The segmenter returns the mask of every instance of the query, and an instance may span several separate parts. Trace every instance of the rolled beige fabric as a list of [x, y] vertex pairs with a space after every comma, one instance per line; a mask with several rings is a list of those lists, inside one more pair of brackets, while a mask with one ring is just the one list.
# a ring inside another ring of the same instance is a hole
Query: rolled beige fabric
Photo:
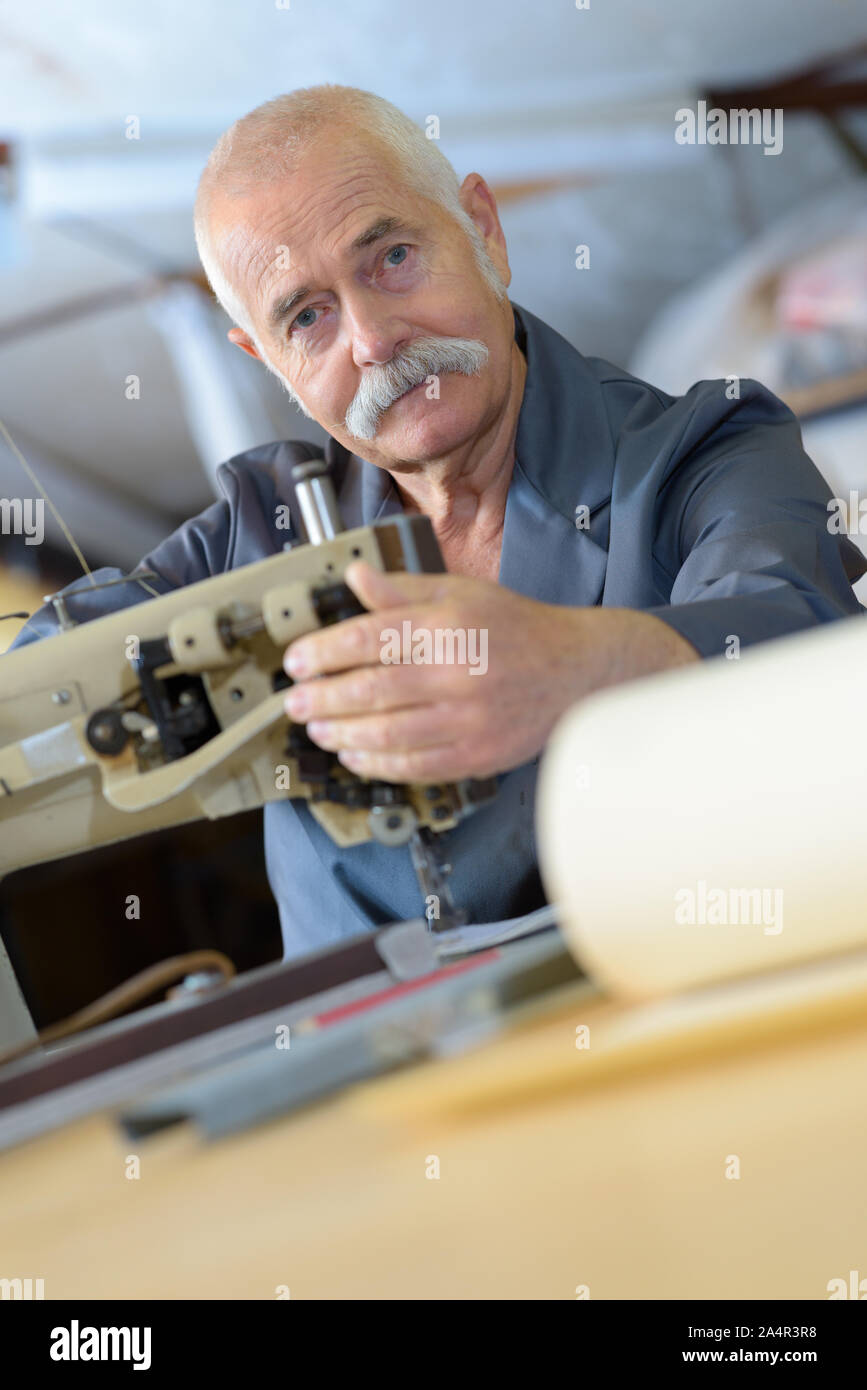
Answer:
[[772, 969], [821, 955], [867, 947], [867, 624], [859, 617], [748, 649], [736, 659], [721, 657], [602, 692], [574, 706], [555, 729], [543, 759], [537, 797], [537, 843], [543, 881], [576, 957], [601, 985], [625, 997], [650, 997], [719, 979]]

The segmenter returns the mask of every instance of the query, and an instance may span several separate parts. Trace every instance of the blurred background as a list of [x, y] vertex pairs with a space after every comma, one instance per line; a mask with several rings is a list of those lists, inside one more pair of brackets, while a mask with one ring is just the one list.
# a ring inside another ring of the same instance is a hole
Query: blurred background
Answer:
[[[606, 358], [677, 394], [702, 377], [756, 376], [791, 404], [801, 418], [806, 445], [838, 497], [867, 484], [867, 9], [856, 0], [697, 0], [675, 3], [491, 0], [352, 4], [350, 0], [191, 0], [122, 7], [105, 0], [44, 0], [36, 7], [0, 3], [0, 418], [73, 532], [90, 565], [133, 566], [150, 547], [216, 497], [215, 467], [243, 449], [278, 438], [321, 438], [271, 376], [225, 340], [228, 321], [208, 293], [195, 252], [191, 216], [196, 180], [214, 140], [239, 115], [280, 92], [325, 81], [366, 87], [390, 99], [422, 125], [437, 117], [442, 148], [461, 178], [478, 169], [496, 191], [514, 272], [510, 297], [554, 326], [584, 353]], [[0, 886], [0, 926], [38, 1025], [51, 1022], [156, 958], [205, 944], [225, 949], [242, 969], [280, 955], [277, 921], [264, 878], [258, 815], [185, 829], [13, 876]], [[43, 545], [0, 534], [0, 614], [27, 611], [81, 571], [49, 515]], [[768, 155], [763, 144], [677, 143], [676, 112], [710, 108], [765, 108], [784, 111], [782, 151]], [[17, 458], [0, 437], [0, 500], [34, 496]], [[122, 904], [132, 891], [142, 896], [142, 921], [126, 922]], [[0, 651], [14, 639], [20, 620], [0, 621]]]

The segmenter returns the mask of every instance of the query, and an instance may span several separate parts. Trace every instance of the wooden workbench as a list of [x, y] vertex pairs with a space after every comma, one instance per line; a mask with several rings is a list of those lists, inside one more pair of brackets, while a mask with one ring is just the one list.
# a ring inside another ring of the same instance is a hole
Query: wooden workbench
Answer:
[[[833, 1023], [809, 1024], [757, 1043], [627, 1066], [593, 1079], [579, 1072], [587, 1055], [575, 1048], [576, 1027], [624, 1013], [575, 990], [562, 992], [546, 1014], [471, 1054], [439, 1061], [367, 1085], [232, 1139], [206, 1145], [186, 1126], [131, 1147], [109, 1116], [94, 1117], [0, 1155], [0, 1276], [43, 1278], [50, 1298], [273, 1299], [285, 1285], [293, 1299], [575, 1299], [582, 1285], [593, 1299], [826, 1299], [828, 1281], [867, 1267], [864, 1179], [867, 1167], [867, 1018], [841, 1010]], [[449, 1107], [447, 1097], [478, 1073], [499, 1078], [501, 1095]], [[538, 1094], [527, 1089], [536, 1059], [557, 1059], [554, 1074], [540, 1061]], [[126, 1178], [126, 1158], [137, 1153], [142, 1176]], [[575, 1084], [564, 1084], [562, 1067], [575, 1065]], [[525, 1078], [510, 1097], [510, 1077]]]

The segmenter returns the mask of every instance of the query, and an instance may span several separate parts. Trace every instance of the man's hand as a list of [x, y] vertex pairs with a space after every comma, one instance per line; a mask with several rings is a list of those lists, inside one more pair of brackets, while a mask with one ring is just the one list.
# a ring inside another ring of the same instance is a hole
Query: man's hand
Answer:
[[345, 581], [370, 612], [297, 639], [286, 651], [285, 668], [296, 682], [286, 698], [286, 712], [322, 748], [338, 752], [341, 763], [360, 775], [395, 782], [432, 783], [487, 776], [519, 766], [539, 754], [559, 717], [582, 695], [633, 676], [699, 659], [693, 647], [659, 619], [625, 609], [571, 608], [530, 600], [494, 583], [452, 575], [384, 574], [359, 560], [347, 568]]

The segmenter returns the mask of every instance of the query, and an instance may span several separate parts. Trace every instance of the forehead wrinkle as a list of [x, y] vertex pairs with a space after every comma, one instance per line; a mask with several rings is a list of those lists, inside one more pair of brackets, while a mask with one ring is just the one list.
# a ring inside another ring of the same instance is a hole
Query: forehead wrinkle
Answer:
[[[336, 252], [344, 233], [343, 228], [348, 220], [358, 214], [358, 223], [365, 233], [374, 221], [384, 220], [390, 214], [400, 226], [410, 227], [430, 218], [431, 199], [407, 183], [404, 171], [395, 163], [390, 151], [369, 147], [353, 153], [352, 160], [347, 159], [340, 175], [330, 182], [319, 205], [323, 219], [336, 221], [335, 228], [322, 239], [324, 243], [331, 242]], [[340, 216], [338, 206], [341, 200], [348, 204], [347, 212]], [[353, 243], [347, 248], [350, 252], [364, 248]], [[366, 208], [369, 215], [363, 222], [360, 212]]]
[[227, 227], [221, 228], [218, 242], [220, 263], [225, 276], [243, 302], [248, 301], [247, 286], [258, 281], [268, 266], [262, 243], [250, 234], [251, 230], [247, 222], [233, 220]]
[[239, 271], [243, 273], [245, 260], [249, 260], [250, 245], [244, 225], [234, 221], [228, 225], [220, 228], [218, 237], [216, 238], [222, 267], [228, 278], [233, 279]]
[[[306, 211], [295, 231], [295, 239], [304, 239], [307, 221], [311, 217], [330, 228], [319, 237], [320, 244], [327, 255], [338, 256], [340, 244], [347, 234], [345, 230], [347, 221], [359, 215], [359, 209], [368, 208], [368, 221], [380, 215], [383, 205], [393, 194], [385, 179], [381, 181], [386, 187], [376, 187], [368, 173], [354, 170], [344, 177], [331, 183], [326, 192], [317, 204]], [[306, 238], [308, 245], [315, 239], [309, 234]]]

